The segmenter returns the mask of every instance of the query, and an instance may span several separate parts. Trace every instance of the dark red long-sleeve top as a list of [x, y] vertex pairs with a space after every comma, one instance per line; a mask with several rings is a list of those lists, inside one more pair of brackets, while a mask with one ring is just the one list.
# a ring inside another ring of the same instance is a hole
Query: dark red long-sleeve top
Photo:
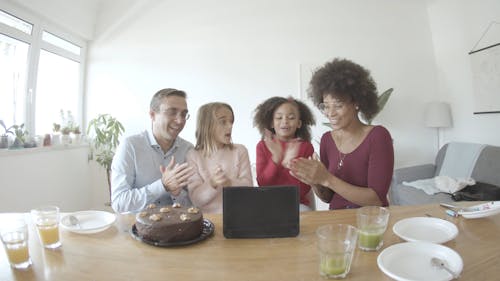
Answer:
[[[356, 186], [371, 188], [375, 191], [384, 206], [388, 205], [387, 195], [390, 185], [392, 177], [394, 165], [394, 155], [392, 139], [388, 130], [381, 126], [375, 126], [368, 134], [359, 146], [353, 151], [344, 156], [342, 168], [338, 169], [338, 164], [340, 160], [340, 154], [331, 134], [331, 132], [327, 132], [322, 136], [320, 144], [320, 158], [322, 162], [332, 174], [346, 182]], [[330, 202], [330, 209], [358, 208], [359, 206], [347, 200], [335, 192]]]

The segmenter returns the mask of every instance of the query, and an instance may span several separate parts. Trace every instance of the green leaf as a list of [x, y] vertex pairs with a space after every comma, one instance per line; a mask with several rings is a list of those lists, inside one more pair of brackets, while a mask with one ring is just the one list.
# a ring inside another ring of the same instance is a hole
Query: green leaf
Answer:
[[91, 139], [91, 151], [94, 153], [96, 162], [103, 166], [106, 170], [110, 169], [115, 150], [119, 143], [119, 139], [123, 132], [125, 131], [123, 125], [115, 118], [108, 114], [101, 114], [89, 121], [87, 132]]
[[393, 91], [393, 88], [389, 88], [380, 95], [377, 98], [377, 103], [379, 107], [379, 109], [377, 113], [370, 119], [366, 120], [369, 125], [371, 124], [373, 120], [382, 110], [385, 106], [389, 99]]
[[390, 97], [393, 91], [393, 88], [390, 88], [382, 93], [378, 98], [377, 103], [378, 101], [379, 111], [377, 112], [381, 112], [383, 108], [384, 108]]

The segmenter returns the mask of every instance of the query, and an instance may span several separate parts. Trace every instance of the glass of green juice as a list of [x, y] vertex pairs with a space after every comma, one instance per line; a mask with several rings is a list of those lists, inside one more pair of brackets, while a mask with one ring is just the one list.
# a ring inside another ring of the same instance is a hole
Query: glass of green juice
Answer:
[[319, 227], [316, 232], [318, 244], [319, 258], [319, 269], [320, 275], [326, 278], [345, 278], [349, 272], [356, 247], [356, 243], [358, 238], [358, 230], [352, 225], [341, 224], [324, 225]]
[[383, 243], [383, 236], [387, 228], [389, 217], [389, 211], [387, 208], [376, 206], [367, 206], [357, 209], [357, 224], [359, 232], [358, 239], [358, 247], [365, 251], [377, 251], [382, 247]]

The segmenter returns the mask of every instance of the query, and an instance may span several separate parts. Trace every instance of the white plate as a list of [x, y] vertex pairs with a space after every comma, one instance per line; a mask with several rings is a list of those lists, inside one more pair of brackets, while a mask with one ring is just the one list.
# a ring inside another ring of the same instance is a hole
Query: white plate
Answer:
[[[83, 234], [89, 234], [98, 232], [103, 231], [110, 227], [114, 223], [116, 218], [115, 214], [103, 211], [81, 211], [79, 212], [71, 213], [66, 215], [62, 217], [61, 221], [61, 225], [63, 228], [72, 232]], [[80, 223], [80, 227], [76, 225], [71, 225], [68, 220], [69, 215], [73, 215], [78, 219]]]
[[394, 224], [393, 229], [394, 233], [403, 239], [410, 242], [415, 241], [425, 241], [435, 243], [445, 243], [455, 238], [458, 234], [458, 228], [452, 223], [443, 219], [428, 217], [413, 217], [409, 218], [403, 219]]
[[453, 276], [445, 270], [431, 265], [431, 258], [434, 257], [440, 258], [453, 272], [460, 274], [463, 268], [463, 261], [459, 254], [453, 250], [449, 248], [439, 244], [417, 241], [419, 242], [406, 242], [393, 245], [385, 249], [378, 255], [377, 260], [378, 267], [389, 277], [399, 281], [426, 281], [430, 280], [439, 281], [443, 281], [452, 280]]
[[491, 216], [500, 213], [500, 201], [493, 201], [487, 203], [476, 205], [462, 209], [458, 211], [458, 214], [461, 215], [466, 218], [479, 218]]

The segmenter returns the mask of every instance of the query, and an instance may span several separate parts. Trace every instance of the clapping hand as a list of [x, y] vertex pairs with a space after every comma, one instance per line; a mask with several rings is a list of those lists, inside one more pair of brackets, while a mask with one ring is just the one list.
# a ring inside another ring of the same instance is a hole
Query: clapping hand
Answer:
[[296, 139], [291, 140], [286, 143], [286, 150], [285, 150], [282, 162], [281, 161], [282, 166], [286, 167], [286, 168], [290, 169], [291, 161], [297, 157], [300, 146], [300, 143], [298, 138], [294, 138]]
[[326, 168], [320, 160], [316, 153], [311, 157], [307, 158], [299, 158], [291, 160], [290, 170], [290, 174], [298, 179], [303, 182], [309, 185], [322, 185], [328, 178], [330, 174]]
[[279, 164], [282, 159], [283, 154], [283, 150], [280, 142], [269, 129], [265, 129], [264, 136], [264, 141], [266, 145], [266, 146], [271, 153], [272, 155], [272, 161], [277, 164]]
[[231, 185], [231, 181], [230, 180], [226, 175], [224, 171], [220, 165], [218, 164], [217, 164], [214, 171], [213, 176], [211, 179], [211, 185], [215, 188], [221, 188], [225, 186], [229, 186]]
[[161, 180], [165, 190], [175, 196], [179, 195], [183, 187], [187, 185], [187, 181], [193, 174], [193, 169], [186, 163], [179, 164], [175, 162], [174, 156], [166, 167], [162, 165], [160, 166], [160, 170], [162, 174]]
[[266, 129], [265, 131], [264, 140], [266, 146], [272, 155], [272, 161], [277, 164], [280, 164], [288, 169], [290, 166], [290, 161], [296, 158], [300, 147], [300, 143], [298, 138], [290, 140], [286, 144], [284, 152], [280, 142], [278, 138], [276, 138], [274, 134], [270, 131]]

